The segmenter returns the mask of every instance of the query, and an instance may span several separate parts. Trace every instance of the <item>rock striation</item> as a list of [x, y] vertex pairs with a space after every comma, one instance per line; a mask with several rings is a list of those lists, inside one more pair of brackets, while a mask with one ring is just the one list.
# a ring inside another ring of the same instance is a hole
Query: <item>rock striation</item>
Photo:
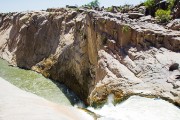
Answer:
[[84, 9], [77, 9], [61, 8], [59, 9], [48, 9], [47, 11], [43, 11], [0, 14], [0, 57], [19, 67], [36, 71], [51, 79], [59, 81], [65, 84], [70, 88], [87, 104], [91, 104], [91, 105], [104, 102], [109, 94], [115, 94], [115, 100], [120, 101], [129, 96], [134, 94], [138, 95], [164, 98], [175, 104], [180, 105], [180, 80], [175, 77], [180, 74], [179, 69], [173, 71], [169, 71], [169, 66], [174, 63], [180, 64], [180, 31], [169, 29], [161, 25], [156, 24], [151, 21], [146, 19], [143, 15], [136, 17], [131, 16], [136, 14], [122, 13], [111, 13], [103, 11], [99, 11]]

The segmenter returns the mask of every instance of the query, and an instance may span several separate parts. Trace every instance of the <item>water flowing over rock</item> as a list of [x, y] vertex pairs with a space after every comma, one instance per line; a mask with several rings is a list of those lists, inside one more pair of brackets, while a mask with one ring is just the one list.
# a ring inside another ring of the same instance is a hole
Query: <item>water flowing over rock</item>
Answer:
[[91, 107], [87, 108], [90, 110], [98, 114], [99, 114], [98, 120], [179, 120], [180, 118], [180, 109], [175, 106], [174, 106], [166, 101], [159, 99], [146, 98], [137, 96], [131, 96], [131, 97], [127, 99], [127, 100], [120, 104], [114, 105], [112, 103], [107, 103], [100, 109], [95, 109]]
[[[3, 120], [73, 120], [93, 120], [93, 118], [89, 115], [82, 111], [72, 107], [63, 106], [61, 105], [55, 104], [46, 100], [31, 93], [30, 93], [23, 91], [16, 87], [12, 85], [6, 81], [4, 79], [0, 78], [0, 103], [0, 119]], [[1, 92], [4, 91], [6, 92]]]
[[179, 74], [179, 70], [169, 71], [169, 67], [172, 63], [176, 63], [180, 64], [180, 31], [167, 29], [163, 26], [139, 19], [133, 19], [129, 18], [127, 13], [111, 13], [103, 11], [88, 10], [80, 9], [82, 10], [59, 8], [61, 9], [49, 9], [46, 11], [28, 12], [0, 14], [0, 57], [19, 67], [36, 71], [43, 74], [45, 76], [63, 83], [73, 90], [86, 104], [94, 104], [104, 102], [109, 94], [114, 94], [115, 100], [120, 101], [130, 95], [136, 94], [144, 96], [151, 96], [163, 98], [180, 106], [180, 92], [179, 80], [174, 78]]

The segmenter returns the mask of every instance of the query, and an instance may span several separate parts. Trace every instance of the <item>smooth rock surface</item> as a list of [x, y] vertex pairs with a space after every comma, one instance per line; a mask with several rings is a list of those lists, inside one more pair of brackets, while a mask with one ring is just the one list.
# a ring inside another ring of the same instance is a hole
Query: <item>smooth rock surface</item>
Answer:
[[44, 99], [33, 94], [23, 91], [16, 87], [12, 85], [6, 81], [4, 79], [0, 78], [0, 120], [90, 120], [94, 119], [92, 118], [87, 114], [82, 111], [72, 107], [62, 106], [55, 104]]

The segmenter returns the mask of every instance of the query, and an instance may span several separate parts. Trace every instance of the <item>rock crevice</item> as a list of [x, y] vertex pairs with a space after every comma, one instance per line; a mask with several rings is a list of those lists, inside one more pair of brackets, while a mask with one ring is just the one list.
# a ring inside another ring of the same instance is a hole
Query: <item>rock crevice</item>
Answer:
[[137, 19], [132, 19], [128, 17], [128, 14], [112, 13], [102, 11], [86, 10], [82, 10], [80, 11], [72, 9], [49, 9], [45, 11], [22, 13], [18, 13], [0, 14], [0, 57], [19, 67], [27, 69], [31, 69], [43, 74], [45, 76], [64, 83], [76, 93], [86, 104], [97, 103], [106, 99], [109, 94], [113, 93], [116, 100], [121, 100], [126, 96], [134, 94], [154, 96], [168, 98], [168, 100], [179, 105], [180, 105], [180, 87], [179, 80], [175, 80], [175, 76], [179, 74], [179, 69], [171, 72], [167, 68], [173, 63], [180, 63], [179, 59], [180, 57], [180, 32], [175, 30], [167, 29], [164, 26], [152, 23], [148, 21], [142, 21], [144, 15]]

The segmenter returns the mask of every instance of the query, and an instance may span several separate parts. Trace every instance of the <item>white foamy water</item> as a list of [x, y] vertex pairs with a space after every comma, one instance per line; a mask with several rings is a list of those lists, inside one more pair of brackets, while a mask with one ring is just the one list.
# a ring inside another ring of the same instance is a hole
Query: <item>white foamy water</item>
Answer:
[[[101, 108], [100, 109], [96, 109], [89, 107], [88, 109], [102, 116], [101, 118], [98, 118], [98, 120], [180, 120], [180, 109], [168, 102], [160, 99], [146, 98], [138, 96], [132, 96], [124, 102], [115, 106], [111, 103], [108, 103]], [[112, 97], [108, 97], [111, 99], [110, 102], [112, 99]]]

